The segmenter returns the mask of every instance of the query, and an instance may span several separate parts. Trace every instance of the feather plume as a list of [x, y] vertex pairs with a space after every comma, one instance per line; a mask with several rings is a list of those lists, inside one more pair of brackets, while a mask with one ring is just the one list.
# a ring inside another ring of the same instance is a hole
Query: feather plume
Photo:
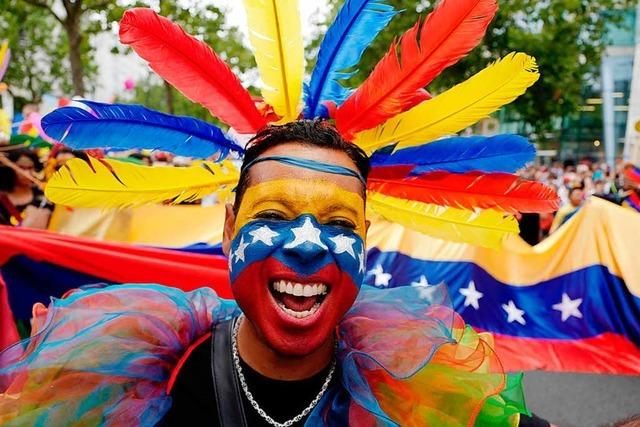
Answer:
[[300, 25], [300, 19], [297, 0], [244, 0], [249, 30], [249, 36], [263, 84], [262, 95], [266, 103], [270, 104], [276, 113], [281, 117], [280, 124], [298, 119], [304, 69], [303, 54], [303, 43]]
[[441, 139], [428, 144], [402, 149], [390, 154], [378, 151], [371, 158], [372, 172], [379, 168], [385, 167], [408, 166], [412, 175], [418, 175], [435, 171], [446, 171], [454, 173], [462, 173], [472, 171], [513, 173], [535, 159], [535, 148], [526, 138], [516, 135], [505, 134], [491, 137], [476, 136], [468, 137], [456, 137]]
[[479, 44], [497, 10], [496, 0], [442, 0], [421, 26], [419, 21], [403, 35], [399, 42], [394, 42], [387, 53], [380, 61], [366, 80], [344, 103], [336, 112], [336, 124], [341, 133], [349, 138], [356, 132], [372, 128], [390, 118], [412, 107], [411, 100], [415, 92], [426, 86], [447, 67], [455, 63]]
[[226, 185], [234, 185], [238, 178], [238, 171], [233, 165], [226, 161], [222, 163], [202, 162], [201, 164], [188, 167], [155, 167], [141, 166], [122, 161], [91, 158], [87, 156], [85, 159], [73, 159], [65, 164], [50, 180], [45, 189], [45, 197], [58, 204], [75, 207], [95, 207], [106, 208], [125, 207], [167, 202], [174, 203], [193, 201], [215, 192]]
[[398, 223], [406, 227], [441, 239], [494, 248], [499, 248], [503, 239], [509, 234], [517, 234], [519, 230], [517, 221], [513, 216], [489, 209], [477, 212], [405, 200], [370, 192], [367, 199], [371, 208], [387, 220]]
[[140, 57], [146, 60], [155, 72], [170, 83], [191, 100], [201, 104], [216, 116], [240, 133], [254, 133], [266, 124], [266, 120], [259, 113], [246, 89], [242, 85], [237, 77], [224, 61], [205, 43], [189, 35], [178, 25], [146, 8], [136, 8], [126, 11], [120, 23], [120, 41], [132, 47]]
[[487, 174], [472, 172], [461, 174], [452, 174], [445, 172], [433, 172], [416, 178], [404, 180], [369, 179], [367, 188], [372, 191], [402, 199], [406, 199], [443, 206], [448, 206], [464, 209], [493, 209], [510, 213], [523, 212], [554, 212], [559, 208], [560, 200], [553, 189], [539, 182], [525, 180], [515, 175], [499, 173]]
[[0, 47], [0, 82], [5, 74], [10, 60], [11, 52], [8, 46], [8, 41], [5, 40]]
[[386, 27], [391, 20], [398, 12], [384, 0], [346, 0], [332, 24], [325, 35], [319, 50], [318, 59], [313, 71], [309, 84], [305, 86], [305, 118], [322, 117], [328, 117], [327, 108], [321, 103], [329, 101], [338, 106], [342, 104], [351, 92], [339, 82], [350, 77], [357, 71], [346, 72], [357, 65], [364, 51], [373, 41], [381, 30]]
[[190, 157], [208, 158], [216, 153], [220, 159], [225, 157], [229, 150], [243, 152], [243, 149], [230, 139], [217, 127], [202, 121], [188, 117], [174, 116], [151, 110], [137, 105], [105, 104], [88, 101], [74, 101], [65, 107], [54, 110], [42, 119], [42, 126], [47, 135], [76, 149], [104, 148], [123, 149], [156, 149]]
[[398, 115], [373, 129], [357, 134], [354, 142], [367, 151], [372, 152], [379, 148], [396, 143], [396, 149], [427, 143], [443, 136], [456, 133], [484, 118], [524, 93], [539, 77], [535, 59], [523, 53], [512, 53], [478, 73], [466, 81], [431, 99], [420, 104], [405, 112]]

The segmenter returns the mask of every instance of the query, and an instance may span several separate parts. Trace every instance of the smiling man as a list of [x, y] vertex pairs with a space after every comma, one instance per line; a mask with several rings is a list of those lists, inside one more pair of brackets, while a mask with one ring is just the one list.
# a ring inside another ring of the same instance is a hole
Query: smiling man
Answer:
[[285, 423], [289, 420], [301, 425], [329, 387], [336, 383], [335, 348], [335, 328], [354, 303], [363, 280], [365, 269], [364, 244], [368, 223], [365, 219], [365, 184], [370, 165], [366, 154], [355, 145], [345, 142], [329, 124], [319, 121], [298, 121], [285, 126], [267, 128], [251, 141], [245, 157], [234, 206], [227, 205], [223, 247], [229, 258], [230, 277], [234, 296], [244, 315], [239, 319], [217, 326], [214, 337], [200, 344], [193, 352], [181, 370], [171, 393], [174, 402], [165, 422], [178, 424], [187, 417], [197, 417], [203, 425], [232, 425], [238, 416], [251, 426], [274, 424], [269, 420]]
[[[368, 158], [358, 147], [343, 140], [333, 127], [322, 121], [297, 121], [284, 126], [267, 127], [251, 141], [245, 157], [234, 205], [227, 205], [223, 249], [228, 256], [232, 291], [243, 314], [214, 326], [213, 334], [189, 349], [174, 373], [175, 382], [169, 387], [173, 405], [163, 420], [164, 425], [181, 425], [185, 419], [193, 420], [194, 425], [253, 426], [344, 425], [373, 420], [431, 426], [443, 415], [425, 415], [428, 411], [447, 412], [437, 401], [457, 392], [443, 380], [444, 393], [435, 386], [418, 391], [429, 398], [416, 400], [414, 409], [396, 400], [404, 392], [399, 388], [385, 398], [375, 391], [382, 383], [393, 389], [391, 377], [374, 379], [381, 374], [381, 365], [393, 372], [400, 359], [416, 356], [415, 348], [394, 347], [394, 334], [406, 334], [404, 345], [422, 343], [416, 353], [427, 359], [433, 336], [421, 341], [416, 335], [429, 335], [433, 317], [439, 317], [426, 301], [416, 307], [430, 314], [426, 317], [408, 315], [416, 301], [401, 302], [394, 308], [404, 312], [399, 323], [395, 323], [395, 309], [363, 300], [352, 311], [352, 318], [372, 316], [381, 318], [381, 325], [371, 328], [374, 318], [359, 324], [344, 318], [358, 297], [365, 271], [365, 244], [368, 222], [365, 218], [366, 177], [369, 171]], [[348, 357], [337, 356], [350, 337], [338, 337], [342, 330], [364, 342], [371, 337], [370, 345], [354, 344], [365, 357], [380, 365], [370, 371], [376, 375], [359, 377], [368, 385], [359, 384]], [[519, 425], [547, 426], [545, 421], [521, 415]], [[419, 300], [420, 294], [409, 288], [404, 298]], [[453, 405], [453, 411], [463, 413], [472, 406]], [[467, 385], [483, 383], [480, 371]], [[379, 361], [381, 350], [387, 352], [389, 364]], [[384, 411], [376, 416], [361, 409], [373, 410], [376, 406]], [[420, 361], [413, 369], [415, 376], [425, 367]], [[471, 412], [459, 418], [471, 422], [475, 417]], [[505, 411], [505, 425], [516, 420]], [[387, 292], [376, 290], [374, 300]], [[382, 407], [369, 401], [374, 395]]]

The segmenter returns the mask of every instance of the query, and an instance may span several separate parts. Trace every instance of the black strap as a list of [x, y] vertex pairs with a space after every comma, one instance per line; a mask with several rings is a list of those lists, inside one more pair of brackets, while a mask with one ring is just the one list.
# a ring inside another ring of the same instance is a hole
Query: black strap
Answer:
[[242, 402], [242, 393], [233, 362], [231, 340], [234, 322], [238, 320], [236, 319], [230, 321], [218, 323], [213, 330], [213, 336], [211, 349], [212, 369], [215, 396], [218, 414], [221, 427], [246, 427], [247, 423]]

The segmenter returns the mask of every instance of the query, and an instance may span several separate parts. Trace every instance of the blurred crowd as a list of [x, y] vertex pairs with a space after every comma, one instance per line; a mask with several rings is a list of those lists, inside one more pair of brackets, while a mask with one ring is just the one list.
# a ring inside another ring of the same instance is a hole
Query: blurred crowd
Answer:
[[529, 244], [535, 244], [555, 231], [579, 211], [580, 207], [591, 197], [599, 197], [617, 204], [624, 204], [631, 193], [638, 191], [638, 184], [630, 181], [625, 171], [631, 166], [620, 159], [617, 159], [614, 169], [605, 162], [593, 162], [586, 160], [576, 163], [571, 161], [565, 162], [554, 162], [551, 166], [532, 165], [519, 172], [523, 178], [541, 182], [553, 188], [561, 199], [561, 207], [557, 212], [545, 214], [525, 214], [520, 217], [521, 235]]

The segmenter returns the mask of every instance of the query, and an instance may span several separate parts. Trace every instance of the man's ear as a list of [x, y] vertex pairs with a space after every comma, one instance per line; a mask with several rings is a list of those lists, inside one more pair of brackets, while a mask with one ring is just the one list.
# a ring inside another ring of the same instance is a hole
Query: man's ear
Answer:
[[225, 206], [225, 220], [224, 224], [222, 245], [223, 253], [227, 256], [229, 255], [230, 251], [231, 242], [234, 234], [235, 222], [235, 215], [233, 205], [228, 202]]

